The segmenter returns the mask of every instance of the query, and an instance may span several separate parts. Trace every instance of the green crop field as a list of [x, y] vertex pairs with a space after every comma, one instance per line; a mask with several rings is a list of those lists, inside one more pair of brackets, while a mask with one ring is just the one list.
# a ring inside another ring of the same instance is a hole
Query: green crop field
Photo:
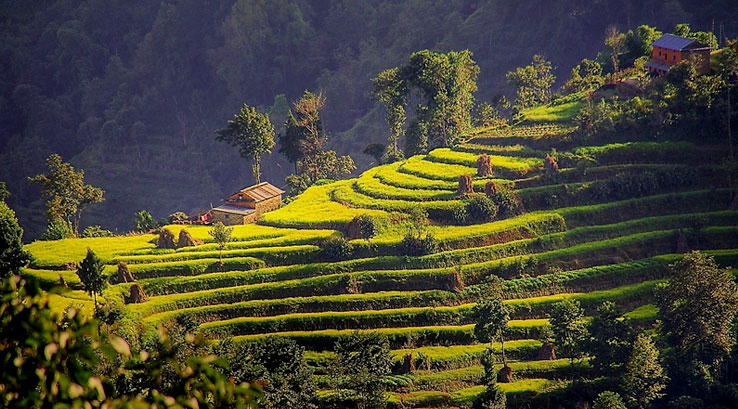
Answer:
[[[371, 168], [355, 178], [315, 185], [277, 210], [264, 214], [257, 224], [237, 226], [222, 252], [208, 234], [209, 226], [167, 226], [176, 236], [185, 228], [202, 244], [175, 249], [157, 249], [155, 234], [34, 242], [25, 246], [34, 260], [21, 274], [38, 279], [47, 290], [64, 281], [69, 289], [52, 292], [49, 305], [59, 314], [72, 304], [91, 316], [93, 305], [74, 272], [89, 247], [102, 258], [106, 274], [115, 275], [117, 262], [125, 262], [147, 296], [143, 302], [125, 304], [132, 283], [111, 284], [100, 297], [103, 303], [122, 306], [125, 320], [136, 323], [134, 332], [149, 333], [154, 327], [174, 321], [194, 324], [214, 345], [228, 338], [239, 344], [273, 336], [290, 338], [305, 347], [306, 360], [326, 401], [336, 398], [329, 374], [335, 341], [354, 332], [377, 332], [388, 336], [395, 373], [387, 381], [390, 408], [466, 407], [483, 390], [481, 358], [488, 345], [476, 342], [472, 310], [494, 277], [500, 277], [503, 301], [512, 308], [504, 346], [515, 382], [499, 385], [514, 405], [537, 396], [544, 400], [572, 386], [572, 362], [565, 358], [542, 360], [540, 330], [547, 325], [552, 305], [566, 299], [579, 301], [588, 317], [606, 300], [615, 303], [624, 317], [644, 328], [652, 327], [657, 316], [655, 289], [669, 278], [670, 266], [688, 250], [700, 250], [724, 266], [738, 266], [738, 211], [729, 209], [731, 193], [715, 146], [685, 142], [609, 140], [576, 144], [572, 119], [583, 103], [575, 99], [523, 110], [519, 125], [474, 130], [463, 144]], [[524, 208], [481, 223], [452, 222], [451, 212], [464, 209], [470, 199], [456, 195], [460, 175], [471, 175], [474, 192], [482, 196], [491, 179]], [[439, 244], [430, 254], [406, 255], [402, 249], [403, 237], [419, 230], [434, 237]], [[378, 231], [369, 241], [350, 234], [349, 224], [357, 215], [368, 215], [377, 221]], [[344, 236], [353, 249], [336, 260], [327, 257], [326, 238]], [[546, 153], [575, 158], [554, 173], [543, 168]], [[489, 154], [495, 172], [491, 178], [477, 177], [478, 155]], [[577, 371], [594, 383], [588, 356], [573, 361]], [[428, 211], [428, 223], [415, 226], [408, 214], [418, 208]], [[409, 358], [413, 363], [413, 371], [399, 370]], [[494, 341], [492, 349], [500, 353], [502, 345]], [[644, 182], [643, 173], [654, 176]]]

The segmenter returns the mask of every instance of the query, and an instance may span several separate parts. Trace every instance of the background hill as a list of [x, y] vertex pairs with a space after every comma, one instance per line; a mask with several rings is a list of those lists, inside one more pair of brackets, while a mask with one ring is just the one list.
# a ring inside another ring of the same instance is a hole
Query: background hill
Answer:
[[[469, 48], [480, 66], [478, 101], [483, 101], [507, 90], [503, 73], [528, 62], [534, 53], [545, 52], [562, 77], [584, 56], [595, 56], [607, 25], [616, 24], [622, 31], [647, 23], [668, 31], [677, 22], [687, 22], [697, 31], [722, 26], [728, 38], [738, 35], [738, 11], [732, 1], [542, 1], [538, 0], [504, 1], [346, 1], [242, 0], [234, 2], [204, 1], [59, 1], [34, 2], [4, 1], [0, 10], [0, 60], [0, 175], [13, 193], [9, 200], [26, 231], [26, 239], [37, 237], [45, 225], [38, 193], [24, 179], [42, 170], [44, 158], [54, 151], [86, 171], [87, 181], [106, 190], [106, 201], [88, 214], [82, 224], [100, 224], [107, 228], [129, 229], [133, 212], [144, 207], [160, 218], [176, 210], [193, 211], [217, 201], [224, 194], [251, 183], [249, 165], [231, 148], [213, 141], [213, 133], [244, 103], [264, 106], [279, 129], [290, 101], [295, 99], [306, 89], [323, 89], [329, 101], [323, 116], [335, 150], [353, 155], [361, 169], [369, 163], [359, 153], [367, 143], [385, 141], [384, 113], [369, 99], [370, 79], [382, 70], [405, 61], [411, 52], [426, 48], [444, 51]], [[292, 167], [276, 152], [264, 167], [265, 177], [279, 185]]]

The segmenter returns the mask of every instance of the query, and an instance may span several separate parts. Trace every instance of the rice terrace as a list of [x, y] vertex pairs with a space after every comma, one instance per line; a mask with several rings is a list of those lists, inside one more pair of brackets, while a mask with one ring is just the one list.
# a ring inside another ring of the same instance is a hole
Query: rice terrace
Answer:
[[[0, 210], [2, 293], [0, 328], [0, 406], [22, 408], [738, 408], [738, 168], [733, 135], [738, 124], [738, 43], [719, 29], [701, 31], [687, 26], [624, 26], [621, 33], [614, 24], [599, 32], [597, 55], [577, 55], [575, 67], [557, 71], [543, 55], [524, 56], [529, 65], [486, 74], [475, 51], [421, 50], [379, 64], [364, 87], [381, 118], [371, 138], [347, 131], [339, 137], [326, 131], [325, 109], [342, 104], [317, 87], [291, 96], [281, 112], [268, 104], [240, 104], [195, 144], [207, 143], [229, 154], [218, 166], [229, 168], [231, 159], [245, 163], [235, 183], [193, 205], [172, 202], [168, 218], [158, 221], [147, 209], [121, 215], [99, 209], [125, 202], [107, 176], [101, 150], [86, 150], [68, 159], [50, 151], [40, 166], [17, 177], [36, 189], [34, 201], [17, 198], [9, 174], [3, 174]], [[482, 98], [485, 75], [504, 77], [505, 92]], [[29, 239], [17, 223], [42, 217], [46, 227]], [[283, 155], [289, 174], [283, 182], [272, 161]], [[362, 142], [358, 152], [334, 141], [354, 138]], [[0, 104], [22, 104], [18, 88]], [[165, 184], [146, 194], [169, 197]], [[482, 5], [463, 20], [484, 17]], [[112, 219], [136, 224], [120, 230]], [[172, 172], [172, 189], [182, 183]]]

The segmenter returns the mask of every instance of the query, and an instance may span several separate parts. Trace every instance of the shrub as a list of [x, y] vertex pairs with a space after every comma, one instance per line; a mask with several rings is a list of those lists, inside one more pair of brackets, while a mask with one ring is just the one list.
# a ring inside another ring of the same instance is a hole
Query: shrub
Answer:
[[485, 222], [493, 220], [496, 216], [498, 211], [498, 206], [488, 197], [479, 195], [471, 199], [466, 205], [466, 211], [468, 214], [468, 218], [476, 222]]
[[490, 156], [486, 154], [481, 154], [477, 159], [477, 175], [481, 177], [491, 177], [493, 174], [493, 167]]
[[451, 218], [454, 224], [461, 225], [468, 223], [468, 215], [467, 208], [464, 204], [459, 204], [452, 207], [450, 211]]
[[187, 221], [189, 220], [189, 216], [186, 213], [179, 211], [169, 214], [168, 221], [171, 225], [178, 222]]
[[44, 232], [42, 236], [42, 240], [58, 240], [66, 238], [71, 238], [75, 237], [74, 231], [69, 223], [61, 219], [56, 219], [51, 221], [50, 221], [45, 232]]
[[115, 235], [109, 230], [102, 229], [100, 225], [92, 225], [85, 228], [82, 233], [82, 237], [88, 238], [95, 237], [111, 237]]
[[364, 239], [368, 241], [377, 234], [378, 227], [376, 221], [368, 214], [363, 214], [355, 216], [350, 224], [349, 229], [349, 234], [353, 237], [358, 237]]
[[421, 256], [434, 253], [438, 250], [439, 244], [438, 240], [431, 234], [427, 234], [423, 237], [416, 236], [412, 234], [408, 233], [404, 237], [400, 244], [400, 253], [407, 256]]
[[522, 201], [518, 195], [514, 191], [507, 189], [498, 189], [491, 199], [498, 208], [498, 213], [503, 217], [511, 217], [523, 213]]
[[156, 244], [158, 248], [172, 249], [177, 248], [175, 243], [174, 234], [169, 230], [165, 228], [160, 231]]
[[499, 189], [496, 182], [492, 181], [488, 181], [485, 185], [485, 193], [489, 198], [493, 198], [495, 194]]
[[349, 259], [353, 252], [353, 247], [346, 239], [341, 236], [332, 236], [322, 242], [321, 246], [321, 257], [328, 261], [337, 261]]
[[158, 228], [158, 224], [152, 215], [148, 211], [144, 210], [139, 210], [141, 211], [136, 212], [134, 218], [134, 229], [139, 232], [147, 232]]
[[674, 188], [694, 184], [697, 178], [696, 170], [689, 168], [675, 170], [663, 170], [654, 172], [630, 173], [620, 173], [609, 179], [592, 183], [588, 189], [590, 196], [596, 200], [608, 199], [613, 200], [620, 200], [649, 195], [659, 190]]
[[457, 193], [460, 197], [464, 197], [469, 196], [473, 194], [473, 181], [471, 175], [460, 175], [458, 181], [458, 186]]

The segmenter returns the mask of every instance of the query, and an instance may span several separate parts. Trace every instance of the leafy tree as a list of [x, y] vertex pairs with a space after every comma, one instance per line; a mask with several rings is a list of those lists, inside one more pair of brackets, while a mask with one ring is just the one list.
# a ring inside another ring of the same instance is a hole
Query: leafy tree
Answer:
[[714, 378], [719, 373], [722, 363], [736, 345], [736, 337], [733, 326], [738, 310], [738, 287], [729, 271], [718, 267], [713, 258], [695, 251], [686, 255], [679, 261], [670, 266], [672, 275], [668, 283], [660, 288], [657, 294], [657, 304], [664, 331], [670, 343], [674, 348], [682, 367], [685, 361], [697, 362], [707, 366], [709, 372]]
[[602, 66], [596, 61], [593, 61], [585, 58], [572, 69], [570, 78], [564, 86], [565, 90], [572, 93], [593, 89], [601, 86], [604, 82]]
[[207, 232], [218, 245], [219, 249], [219, 263], [223, 264], [222, 263], [222, 252], [224, 249], [226, 244], [230, 241], [233, 227], [227, 227], [221, 222], [217, 222], [213, 224], [213, 227]]
[[507, 328], [510, 316], [510, 308], [499, 297], [481, 300], [472, 310], [472, 314], [475, 320], [474, 334], [479, 342], [492, 342], [496, 339], [500, 339], [503, 364], [503, 368], [508, 369], [504, 346], [505, 332]]
[[405, 106], [407, 102], [408, 84], [401, 77], [399, 68], [395, 67], [381, 72], [378, 76], [372, 79], [373, 84], [372, 95], [378, 102], [385, 104], [387, 112], [386, 119], [390, 129], [387, 148], [387, 157], [390, 162], [402, 159], [403, 155], [399, 147], [399, 140], [403, 134], [403, 127], [406, 117], [406, 111]]
[[582, 346], [586, 336], [586, 328], [583, 322], [583, 311], [578, 301], [573, 301], [568, 298], [553, 305], [551, 311], [549, 320], [554, 337], [557, 350], [564, 356], [568, 356], [572, 365], [575, 359], [583, 353]]
[[487, 222], [495, 219], [498, 211], [498, 207], [491, 199], [486, 196], [477, 195], [470, 200], [466, 205], [466, 210], [468, 215], [473, 221], [480, 222]]
[[268, 114], [259, 113], [255, 108], [244, 104], [239, 113], [235, 114], [233, 119], [228, 121], [228, 126], [224, 129], [218, 130], [216, 139], [228, 143], [233, 146], [238, 147], [242, 157], [251, 159], [253, 163], [252, 169], [255, 183], [260, 183], [261, 179], [261, 156], [264, 154], [271, 154], [271, 149], [274, 145], [274, 127], [269, 118]]
[[310, 187], [311, 183], [310, 177], [305, 174], [291, 174], [285, 178], [285, 183], [289, 186], [287, 196], [291, 198], [303, 192]]
[[593, 403], [593, 409], [627, 409], [620, 395], [617, 393], [609, 391], [606, 391], [599, 394]]
[[[366, 146], [362, 153], [371, 157], [375, 160], [377, 164], [381, 164], [381, 160], [385, 153], [387, 149], [386, 145], [382, 144], [374, 143], [375, 144], [370, 144]], [[395, 160], [397, 156], [393, 156], [393, 160]], [[398, 150], [399, 153], [399, 147]]]
[[587, 350], [593, 357], [591, 361], [592, 366], [602, 373], [610, 375], [619, 371], [630, 354], [633, 337], [633, 329], [628, 319], [622, 319], [620, 313], [613, 302], [607, 301], [598, 307], [592, 319], [588, 325], [588, 330], [591, 336]]
[[480, 394], [476, 396], [472, 405], [472, 409], [506, 409], [506, 395], [499, 387], [496, 381], [495, 368], [495, 358], [492, 346], [489, 346], [484, 352], [482, 356], [482, 363], [484, 370], [484, 375], [482, 379], [485, 389]]
[[428, 134], [428, 128], [426, 123], [415, 118], [410, 121], [406, 134], [405, 147], [405, 156], [410, 157], [416, 155], [427, 153], [429, 147]]
[[141, 232], [148, 232], [152, 230], [157, 229], [159, 226], [157, 222], [152, 215], [148, 211], [144, 210], [140, 210], [134, 214], [134, 230]]
[[316, 389], [311, 372], [305, 362], [304, 355], [304, 348], [288, 338], [278, 337], [268, 337], [253, 343], [247, 343], [236, 344], [230, 339], [224, 340], [214, 351], [218, 356], [222, 356], [231, 363], [227, 374], [234, 378], [236, 382], [259, 382], [263, 387], [263, 395], [258, 402], [260, 408], [267, 409], [308, 409], [317, 408], [314, 402]]
[[103, 274], [104, 265], [100, 259], [90, 248], [88, 248], [86, 257], [81, 261], [76, 273], [85, 288], [85, 291], [92, 296], [94, 300], [95, 309], [96, 311], [98, 306], [97, 299], [97, 295], [101, 293], [107, 286], [107, 282], [106, 278]]
[[524, 67], [519, 67], [514, 70], [507, 73], [506, 77], [508, 84], [516, 89], [517, 95], [515, 107], [518, 110], [549, 102], [551, 97], [551, 89], [556, 79], [552, 72], [552, 64], [541, 55], [534, 55], [532, 63]]
[[330, 261], [337, 261], [349, 259], [353, 251], [353, 245], [342, 236], [332, 236], [321, 242], [321, 255], [323, 259]]
[[30, 261], [30, 254], [23, 250], [22, 240], [23, 230], [19, 225], [14, 211], [8, 207], [4, 200], [8, 195], [4, 182], [0, 182], [0, 279], [13, 274], [17, 274], [20, 268], [26, 266]]
[[[392, 362], [388, 341], [385, 335], [374, 333], [362, 333], [356, 332], [340, 338], [335, 342], [334, 351], [336, 356], [333, 365], [333, 380], [345, 380], [343, 386], [352, 389], [356, 392], [357, 408], [362, 409], [378, 409], [386, 407], [387, 401], [385, 394], [386, 388], [385, 379], [390, 373]], [[342, 385], [336, 384], [337, 389]]]
[[619, 57], [625, 45], [626, 39], [626, 35], [618, 31], [616, 27], [611, 25], [607, 29], [605, 33], [605, 38], [604, 43], [610, 50], [610, 56], [613, 68], [613, 72], [618, 72], [620, 67], [619, 62]]
[[662, 392], [666, 386], [666, 382], [667, 378], [659, 362], [659, 354], [651, 339], [641, 333], [634, 342], [632, 352], [628, 361], [625, 366], [625, 373], [622, 379], [622, 387], [630, 407], [642, 409], [649, 407], [650, 403], [664, 395]]
[[301, 146], [304, 136], [292, 111], [288, 111], [287, 118], [284, 123], [285, 131], [284, 133], [278, 136], [280, 147], [278, 152], [284, 155], [295, 167], [295, 172], [297, 172], [297, 164], [303, 157]]
[[63, 162], [61, 156], [53, 154], [46, 159], [48, 174], [39, 174], [28, 179], [32, 183], [38, 183], [42, 190], [42, 198], [46, 200], [46, 209], [47, 219], [49, 223], [55, 220], [62, 220], [71, 226], [74, 233], [78, 234], [79, 224], [83, 211], [92, 204], [103, 202], [103, 190], [84, 183], [84, 170], [78, 172], [68, 163]]
[[171, 213], [168, 217], [168, 223], [171, 224], [178, 222], [185, 221], [189, 220], [189, 216], [185, 213], [181, 211], [176, 211], [178, 212]]

